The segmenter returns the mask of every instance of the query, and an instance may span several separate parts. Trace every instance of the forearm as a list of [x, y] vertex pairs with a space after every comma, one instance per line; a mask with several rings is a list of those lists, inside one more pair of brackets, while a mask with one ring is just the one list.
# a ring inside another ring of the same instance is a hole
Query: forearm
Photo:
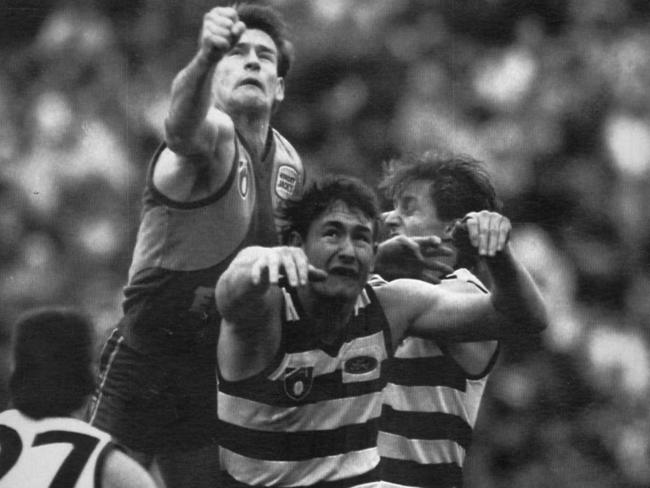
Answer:
[[254, 284], [251, 278], [251, 267], [255, 259], [255, 248], [248, 248], [240, 253], [218, 280], [215, 291], [216, 305], [222, 317], [232, 323], [248, 324], [263, 316], [268, 304], [267, 296], [270, 290], [269, 284], [265, 282]]
[[504, 251], [491, 258], [485, 260], [491, 276], [493, 284], [492, 300], [495, 310], [506, 318], [502, 325], [504, 332], [513, 334], [530, 333], [538, 333], [545, 329], [547, 325], [546, 307], [538, 288], [527, 270], [514, 256], [508, 245]]
[[193, 144], [199, 133], [205, 121], [212, 102], [211, 88], [213, 75], [216, 63], [203, 54], [199, 52], [184, 69], [179, 72], [172, 84], [170, 111], [165, 121], [165, 133], [167, 145], [173, 150], [181, 153], [191, 151]]

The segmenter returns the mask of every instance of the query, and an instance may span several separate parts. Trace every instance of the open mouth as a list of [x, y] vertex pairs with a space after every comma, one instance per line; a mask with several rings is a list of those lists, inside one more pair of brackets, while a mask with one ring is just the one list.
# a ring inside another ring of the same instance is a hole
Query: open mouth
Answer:
[[341, 267], [336, 267], [329, 270], [329, 274], [345, 277], [349, 278], [356, 279], [358, 278], [358, 274], [355, 270], [351, 268]]
[[254, 86], [258, 88], [263, 90], [264, 87], [260, 81], [254, 78], [246, 78], [239, 83], [239, 86]]

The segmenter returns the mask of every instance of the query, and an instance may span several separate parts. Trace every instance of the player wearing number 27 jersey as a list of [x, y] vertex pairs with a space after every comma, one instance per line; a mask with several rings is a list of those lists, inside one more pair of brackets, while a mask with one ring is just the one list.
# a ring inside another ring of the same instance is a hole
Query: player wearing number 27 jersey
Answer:
[[14, 365], [9, 387], [13, 408], [0, 413], [0, 488], [155, 488], [154, 482], [145, 470], [112, 443], [110, 435], [78, 419], [93, 388], [92, 325], [88, 320], [74, 311], [56, 308], [28, 312], [17, 324], [13, 348]]
[[109, 435], [77, 419], [63, 417], [39, 419], [33, 419], [15, 410], [8, 410], [0, 414], [0, 442], [2, 446], [0, 453], [0, 488], [46, 488], [50, 487], [89, 488], [98, 487], [106, 455], [114, 446]]

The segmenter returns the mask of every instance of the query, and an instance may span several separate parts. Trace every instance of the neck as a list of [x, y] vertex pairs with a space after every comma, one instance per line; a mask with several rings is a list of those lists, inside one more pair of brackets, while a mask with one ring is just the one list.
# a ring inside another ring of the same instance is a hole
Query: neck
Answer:
[[267, 137], [270, 125], [270, 117], [264, 116], [261, 117], [259, 113], [240, 113], [233, 115], [233, 121], [240, 135], [245, 141], [247, 146], [256, 158], [261, 158], [266, 147]]
[[313, 331], [324, 343], [332, 343], [338, 338], [341, 332], [346, 326], [352, 316], [356, 302], [356, 297], [352, 300], [335, 297], [325, 297], [315, 294], [307, 288], [299, 288], [298, 294], [303, 310], [313, 325]]

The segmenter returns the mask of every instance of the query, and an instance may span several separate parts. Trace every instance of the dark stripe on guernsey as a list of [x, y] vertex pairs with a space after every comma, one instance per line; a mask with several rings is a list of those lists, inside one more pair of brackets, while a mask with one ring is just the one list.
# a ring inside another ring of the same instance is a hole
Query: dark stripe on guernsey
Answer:
[[387, 382], [404, 386], [446, 386], [461, 391], [466, 391], [466, 377], [460, 369], [443, 356], [437, 356], [435, 357], [411, 358], [391, 358], [387, 365], [385, 371]]
[[[304, 486], [302, 485], [292, 485], [292, 488], [348, 488], [379, 480], [379, 468], [375, 468], [374, 470], [355, 477], [329, 482], [320, 482], [315, 485]], [[222, 477], [223, 486], [226, 488], [251, 488], [252, 486], [238, 481], [233, 478], [227, 473], [223, 472]], [[259, 488], [260, 484], [255, 486]], [[270, 485], [274, 487], [279, 485]]]
[[462, 486], [462, 471], [460, 467], [454, 463], [444, 464], [421, 464], [411, 461], [399, 460], [388, 458], [382, 458], [380, 466], [381, 466], [382, 480], [388, 482], [416, 487], [439, 488], [450, 488]]
[[332, 373], [321, 375], [313, 379], [313, 383], [310, 392], [304, 400], [296, 401], [287, 396], [283, 379], [274, 381], [268, 380], [242, 381], [234, 383], [222, 381], [219, 386], [221, 392], [229, 395], [279, 407], [295, 407], [301, 405], [334, 400], [341, 398], [356, 397], [371, 393], [380, 392], [385, 385], [385, 381], [380, 378], [373, 380], [342, 383], [342, 372], [338, 370]]
[[472, 429], [463, 419], [455, 415], [438, 412], [406, 412], [395, 410], [385, 404], [382, 408], [381, 421], [381, 430], [385, 432], [395, 434], [412, 439], [435, 440], [443, 439], [454, 441], [467, 450], [471, 442]]
[[377, 438], [377, 419], [361, 424], [344, 426], [335, 430], [291, 432], [271, 432], [257, 431], [221, 422], [220, 445], [225, 448], [244, 456], [256, 459], [272, 461], [301, 461], [321, 457], [337, 455], [347, 452], [358, 451], [376, 446]]

